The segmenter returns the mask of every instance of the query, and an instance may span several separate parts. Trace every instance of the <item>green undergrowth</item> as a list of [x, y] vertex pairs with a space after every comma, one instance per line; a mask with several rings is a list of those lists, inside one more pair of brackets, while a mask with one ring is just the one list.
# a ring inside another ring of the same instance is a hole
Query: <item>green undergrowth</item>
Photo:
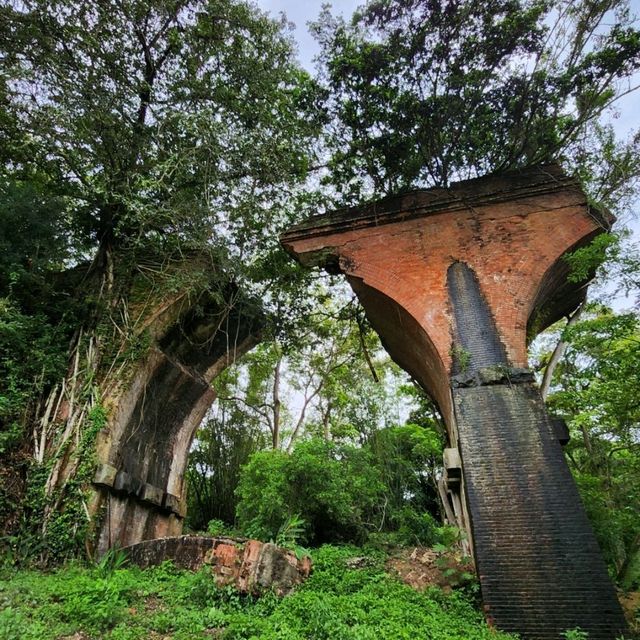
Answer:
[[[314, 570], [311, 577], [290, 596], [281, 599], [269, 593], [258, 599], [241, 596], [231, 588], [216, 588], [206, 571], [193, 573], [177, 570], [170, 564], [146, 570], [129, 567], [108, 569], [70, 565], [48, 573], [4, 570], [0, 576], [0, 640], [60, 640], [73, 637], [119, 640], [193, 640], [206, 638], [272, 640], [421, 640], [506, 640], [509, 636], [489, 630], [475, 606], [472, 594], [456, 593], [449, 595], [435, 589], [421, 594], [384, 573], [384, 556], [352, 547], [324, 546], [314, 552]], [[347, 560], [358, 556], [358, 568], [349, 568]]]

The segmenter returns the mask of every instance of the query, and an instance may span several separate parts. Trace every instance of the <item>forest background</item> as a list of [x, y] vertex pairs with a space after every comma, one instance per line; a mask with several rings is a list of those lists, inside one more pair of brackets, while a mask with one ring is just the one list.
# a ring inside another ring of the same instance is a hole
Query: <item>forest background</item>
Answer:
[[[0, 113], [0, 404], [2, 472], [0, 511], [4, 547], [11, 564], [52, 563], [83, 554], [87, 523], [83, 508], [95, 434], [109, 418], [100, 400], [111, 383], [144, 357], [150, 341], [125, 311], [140, 292], [140, 281], [157, 296], [185, 289], [193, 299], [225, 301], [230, 285], [260, 309], [266, 324], [261, 344], [213, 382], [219, 398], [196, 436], [189, 466], [189, 526], [217, 533], [237, 530], [266, 540], [293, 531], [301, 543], [454, 544], [459, 534], [444, 525], [438, 486], [445, 435], [436, 406], [387, 358], [356, 300], [338, 280], [298, 268], [278, 247], [278, 232], [312, 213], [412, 189], [555, 160], [580, 177], [592, 201], [613, 211], [622, 222], [633, 218], [640, 172], [640, 136], [612, 125], [633, 117], [640, 59], [640, 32], [631, 7], [622, 1], [371, 2], [346, 22], [323, 10], [311, 29], [320, 49], [314, 73], [299, 66], [288, 25], [238, 1], [123, 1], [96, 3], [29, 0], [1, 3]], [[625, 588], [637, 587], [640, 574], [640, 336], [637, 303], [640, 292], [640, 262], [634, 242], [621, 225], [568, 259], [577, 281], [604, 259], [588, 303], [533, 344], [531, 357], [553, 414], [566, 419], [573, 436], [565, 451], [614, 579]], [[78, 411], [62, 423], [50, 420], [52, 401], [61, 392], [73, 396]], [[78, 460], [72, 474], [60, 481], [59, 460]], [[626, 295], [628, 307], [611, 306], [618, 295]]]

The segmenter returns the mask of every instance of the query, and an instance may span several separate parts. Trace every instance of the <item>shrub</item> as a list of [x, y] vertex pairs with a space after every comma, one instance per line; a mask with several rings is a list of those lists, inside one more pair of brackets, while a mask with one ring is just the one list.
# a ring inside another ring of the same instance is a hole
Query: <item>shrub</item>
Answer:
[[211, 519], [207, 524], [207, 534], [218, 537], [222, 536], [229, 535], [229, 529], [226, 523], [219, 519]]
[[293, 507], [288, 504], [291, 498], [288, 477], [289, 458], [285, 453], [278, 451], [265, 451], [253, 454], [247, 465], [243, 467], [236, 492], [239, 497], [236, 513], [239, 525], [248, 536], [266, 540], [275, 537], [280, 526], [293, 511]]
[[324, 546], [313, 552], [314, 570], [310, 578], [288, 597], [281, 599], [269, 593], [258, 599], [240, 595], [230, 587], [218, 588], [207, 570], [196, 573], [177, 570], [169, 563], [142, 571], [137, 568], [114, 569], [107, 579], [101, 579], [99, 569], [71, 566], [49, 573], [22, 571], [0, 574], [0, 640], [54, 640], [73, 637], [102, 638], [113, 640], [144, 640], [161, 634], [176, 640], [203, 640], [214, 637], [226, 640], [378, 640], [382, 638], [428, 640], [507, 640], [508, 636], [490, 630], [470, 600], [462, 595], [447, 596], [437, 590], [420, 593], [390, 577], [384, 571], [385, 555], [352, 546]]
[[319, 439], [313, 439], [299, 444], [290, 456], [278, 451], [261, 452], [254, 455], [243, 469], [238, 488], [239, 501], [237, 515], [239, 523], [247, 535], [264, 539], [275, 539], [282, 525], [296, 513], [306, 526], [299, 537], [302, 542], [353, 541], [364, 540], [368, 532], [377, 526], [379, 519], [377, 512], [384, 499], [385, 487], [379, 470], [372, 462], [370, 452], [348, 445], [339, 445]]
[[93, 631], [102, 631], [112, 626], [123, 617], [126, 603], [117, 587], [108, 580], [98, 579], [79, 584], [77, 589], [69, 592], [61, 609], [62, 618], [80, 628], [84, 627]]
[[424, 511], [420, 511], [410, 506], [405, 506], [400, 512], [398, 516], [399, 526], [398, 530], [399, 538], [399, 543], [407, 545], [419, 545], [430, 546], [441, 541], [440, 526], [429, 512]]
[[7, 607], [7, 608], [0, 610], [0, 640], [21, 640], [22, 636], [22, 630], [24, 627], [24, 620], [22, 615], [12, 607]]

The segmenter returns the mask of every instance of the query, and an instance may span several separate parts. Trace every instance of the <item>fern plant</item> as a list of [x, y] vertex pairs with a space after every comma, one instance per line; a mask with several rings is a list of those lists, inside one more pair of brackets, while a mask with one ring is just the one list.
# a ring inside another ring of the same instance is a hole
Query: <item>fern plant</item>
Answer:
[[309, 551], [298, 543], [305, 534], [306, 522], [299, 514], [292, 514], [281, 525], [278, 530], [274, 543], [279, 546], [293, 551], [298, 559], [310, 555]]
[[104, 579], [111, 577], [116, 570], [125, 568], [128, 563], [127, 553], [116, 545], [115, 545], [104, 554], [96, 564], [96, 569], [99, 576]]

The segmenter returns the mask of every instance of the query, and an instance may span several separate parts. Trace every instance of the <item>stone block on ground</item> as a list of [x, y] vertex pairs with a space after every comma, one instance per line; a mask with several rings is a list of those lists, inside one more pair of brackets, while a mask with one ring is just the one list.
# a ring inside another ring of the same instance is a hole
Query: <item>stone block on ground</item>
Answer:
[[220, 586], [232, 585], [242, 593], [258, 594], [265, 591], [274, 590], [277, 595], [284, 596], [309, 576], [312, 566], [310, 557], [298, 559], [293, 552], [271, 543], [235, 538], [219, 538], [186, 535], [182, 536], [149, 540], [123, 548], [130, 562], [143, 568], [159, 564], [166, 560], [170, 560], [179, 568], [197, 570], [204, 566], [209, 566], [216, 583]]

